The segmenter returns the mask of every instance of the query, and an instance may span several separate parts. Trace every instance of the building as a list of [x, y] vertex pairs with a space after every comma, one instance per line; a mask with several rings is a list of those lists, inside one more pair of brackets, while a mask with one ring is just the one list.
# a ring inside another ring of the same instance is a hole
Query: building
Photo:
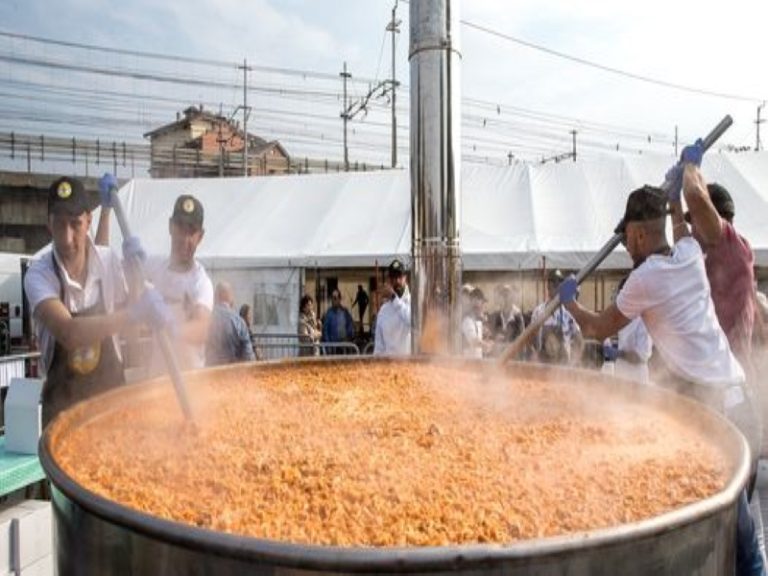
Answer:
[[[200, 108], [192, 106], [183, 111], [183, 116], [178, 114], [176, 121], [144, 134], [144, 138], [150, 138], [151, 158], [150, 173], [153, 178], [175, 178], [237, 176], [243, 176], [243, 155], [244, 139], [239, 124], [220, 115], [205, 111], [201, 104]], [[290, 168], [290, 158], [284, 147], [277, 141], [270, 142], [249, 133], [248, 138], [248, 175], [255, 176], [288, 173]]]

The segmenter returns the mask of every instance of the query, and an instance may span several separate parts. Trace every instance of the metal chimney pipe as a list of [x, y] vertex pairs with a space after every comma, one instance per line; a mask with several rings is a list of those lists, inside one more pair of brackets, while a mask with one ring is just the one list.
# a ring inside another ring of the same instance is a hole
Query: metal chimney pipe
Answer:
[[444, 353], [459, 354], [461, 350], [461, 310], [460, 297], [461, 275], [460, 232], [460, 136], [461, 114], [460, 80], [461, 60], [459, 37], [459, 0], [410, 0], [410, 157], [412, 213], [412, 305], [413, 353]]

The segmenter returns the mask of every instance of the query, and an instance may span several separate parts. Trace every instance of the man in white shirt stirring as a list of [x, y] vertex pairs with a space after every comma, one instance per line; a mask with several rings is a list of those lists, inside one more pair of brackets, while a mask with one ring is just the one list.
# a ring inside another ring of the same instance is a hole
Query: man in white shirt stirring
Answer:
[[[137, 302], [125, 310], [119, 309], [126, 303], [127, 293], [121, 261], [111, 249], [95, 245], [90, 237], [91, 209], [85, 189], [79, 180], [65, 177], [53, 183], [48, 194], [48, 227], [53, 242], [33, 259], [24, 281], [25, 292], [32, 310], [42, 360], [41, 364], [45, 382], [42, 395], [43, 423], [47, 424], [56, 414], [80, 400], [124, 383], [124, 373], [117, 334], [131, 324], [142, 322], [161, 329], [170, 322], [170, 314], [156, 290], [146, 289]], [[127, 258], [139, 257], [142, 249], [134, 237], [124, 243], [123, 252]]]
[[[633, 260], [634, 268], [613, 304], [599, 314], [587, 310], [576, 301], [577, 287], [575, 277], [571, 276], [562, 283], [559, 290], [560, 300], [574, 316], [585, 334], [601, 340], [625, 327], [635, 318], [641, 317], [672, 377], [678, 391], [697, 399], [729, 418], [745, 435], [750, 434], [752, 413], [744, 392], [745, 374], [729, 346], [726, 336], [717, 320], [705, 268], [703, 253], [698, 244], [682, 226], [674, 230], [676, 243], [670, 248], [666, 236], [667, 197], [661, 189], [646, 186], [632, 192], [628, 198], [624, 217], [616, 231], [625, 234], [626, 248]], [[737, 553], [738, 575], [757, 575], [765, 573], [746, 499], [746, 491], [740, 497]], [[695, 166], [686, 167], [683, 187], [685, 192], [695, 186]]]

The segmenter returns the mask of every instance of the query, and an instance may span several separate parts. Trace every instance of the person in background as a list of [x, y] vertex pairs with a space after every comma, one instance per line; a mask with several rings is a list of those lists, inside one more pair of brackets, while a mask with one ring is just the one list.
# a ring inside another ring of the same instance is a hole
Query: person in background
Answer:
[[249, 304], [242, 304], [239, 309], [239, 315], [243, 320], [246, 325], [250, 331], [253, 324], [253, 315], [251, 307]]
[[411, 319], [411, 297], [407, 282], [405, 267], [400, 260], [394, 259], [388, 267], [388, 282], [381, 287], [381, 295], [383, 303], [378, 312], [375, 330], [374, 355], [410, 355], [412, 350]]
[[[635, 265], [615, 302], [601, 313], [594, 313], [581, 306], [576, 300], [578, 285], [574, 276], [563, 281], [559, 289], [560, 300], [575, 317], [585, 334], [601, 339], [618, 332], [636, 318], [642, 319], [670, 373], [665, 385], [702, 402], [727, 417], [748, 436], [753, 429], [752, 412], [744, 391], [745, 373], [730, 349], [727, 338], [717, 320], [706, 274], [704, 257], [700, 246], [690, 235], [679, 205], [672, 204], [674, 247], [669, 247], [666, 236], [667, 197], [662, 189], [646, 186], [632, 192], [627, 200], [625, 214], [616, 232], [624, 235], [626, 247]], [[762, 557], [758, 545], [754, 524], [750, 515], [745, 490], [738, 500], [737, 575], [765, 575]], [[684, 172], [683, 185], [686, 201], [699, 185], [698, 169], [692, 164], [687, 164]]]
[[[696, 185], [688, 188], [685, 196], [688, 212], [682, 216], [691, 226], [691, 234], [700, 245], [705, 256], [705, 266], [717, 318], [728, 339], [730, 347], [745, 369], [750, 370], [751, 343], [755, 312], [755, 295], [754, 256], [750, 243], [734, 228], [735, 204], [728, 190], [720, 184], [714, 183], [706, 184], [698, 171], [694, 172]], [[681, 198], [683, 167], [682, 163], [669, 171], [668, 179], [672, 181], [668, 194], [668, 200], [673, 210], [682, 213]], [[685, 149], [686, 161], [699, 167], [703, 156], [703, 144], [699, 141]]]
[[[171, 316], [159, 293], [153, 288], [146, 288], [137, 301], [125, 309], [121, 309], [127, 298], [127, 286], [120, 260], [110, 248], [95, 245], [88, 233], [91, 223], [91, 209], [84, 186], [79, 180], [65, 177], [54, 182], [48, 192], [48, 217], [47, 226], [53, 242], [34, 257], [25, 276], [24, 286], [35, 324], [36, 337], [41, 349], [41, 372], [45, 379], [42, 395], [43, 425], [47, 424], [56, 414], [82, 399], [124, 383], [125, 379], [117, 334], [132, 325], [142, 323], [162, 330], [171, 324]], [[124, 260], [129, 261], [142, 257], [143, 252], [137, 238], [128, 238], [123, 245]], [[102, 204], [111, 203], [111, 189], [102, 194]]]
[[491, 337], [495, 342], [503, 347], [504, 344], [512, 342], [522, 333], [525, 328], [524, 318], [522, 312], [515, 303], [516, 295], [514, 290], [510, 285], [506, 284], [501, 286], [499, 290], [500, 308], [489, 316], [489, 328]]
[[483, 292], [479, 287], [475, 287], [471, 291], [469, 296], [470, 308], [469, 312], [464, 315], [461, 326], [464, 356], [471, 358], [482, 358], [492, 350], [493, 343], [484, 338], [484, 320], [485, 314], [484, 310], [486, 299]]
[[[343, 306], [341, 300], [341, 292], [337, 289], [333, 289], [331, 296], [332, 305], [326, 312], [322, 322], [322, 342], [331, 344], [340, 343], [351, 342], [355, 335], [354, 323], [351, 315], [348, 309]], [[345, 353], [344, 349], [340, 347], [337, 348], [325, 349], [334, 353]]]
[[[608, 338], [603, 346], [603, 356], [604, 360], [603, 371], [624, 378], [643, 384], [649, 384], [649, 368], [648, 363], [652, 354], [653, 345], [652, 340], [645, 327], [641, 318], [636, 318], [617, 333], [617, 340], [615, 344]], [[613, 302], [626, 281], [626, 276], [620, 282], [614, 295]]]
[[356, 306], [358, 307], [359, 319], [359, 332], [362, 333], [364, 324], [364, 315], [369, 303], [369, 298], [368, 294], [364, 290], [362, 285], [358, 285], [356, 295], [354, 300], [352, 304], [352, 309]]
[[461, 314], [462, 318], [471, 311], [471, 302], [470, 295], [475, 286], [468, 283], [462, 284], [461, 293], [461, 310]]
[[[583, 346], [583, 338], [579, 325], [570, 312], [564, 306], [560, 305], [551, 316], [544, 321], [533, 343], [534, 353], [538, 360], [543, 362], [563, 364], [570, 364], [577, 363], [581, 357]], [[558, 287], [564, 278], [561, 270], [552, 270], [547, 277], [547, 296], [550, 301], [557, 293]], [[544, 313], [547, 302], [542, 302], [532, 311], [531, 324], [537, 323]]]
[[215, 291], [215, 303], [211, 318], [209, 333], [206, 345], [206, 366], [215, 366], [240, 362], [254, 361], [256, 358], [254, 352], [249, 329], [244, 320], [234, 310], [234, 295], [231, 285], [226, 282], [218, 282]]
[[313, 298], [308, 295], [304, 295], [300, 301], [298, 329], [299, 342], [303, 344], [311, 344], [314, 346], [301, 346], [299, 350], [299, 356], [320, 356], [320, 348], [316, 344], [320, 342], [322, 335], [322, 331], [320, 323], [316, 315]]
[[[167, 304], [171, 307], [177, 320], [177, 331], [175, 335], [176, 354], [182, 369], [202, 368], [205, 364], [205, 345], [208, 338], [211, 313], [214, 299], [213, 285], [203, 266], [196, 258], [196, 252], [204, 236], [204, 209], [199, 200], [192, 195], [183, 194], [176, 199], [169, 222], [169, 233], [171, 240], [171, 248], [169, 257], [148, 258], [146, 268], [147, 279], [159, 290]], [[164, 364], [159, 354], [155, 352], [150, 371], [155, 375]], [[153, 350], [160, 349], [156, 345]]]
[[249, 332], [249, 334], [253, 343], [253, 349], [256, 360], [264, 360], [264, 351], [253, 342], [253, 326], [254, 322], [252, 308], [249, 304], [245, 304], [240, 305], [239, 315], [243, 320]]

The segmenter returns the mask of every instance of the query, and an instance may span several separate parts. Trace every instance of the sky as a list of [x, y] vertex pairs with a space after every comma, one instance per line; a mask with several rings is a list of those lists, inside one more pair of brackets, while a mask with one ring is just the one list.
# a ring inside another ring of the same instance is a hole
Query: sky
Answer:
[[[736, 121], [719, 144], [754, 148], [757, 108], [768, 96], [768, 76], [766, 72], [768, 3], [751, 1], [707, 2], [647, 0], [643, 3], [590, 0], [475, 0], [455, 3], [464, 21], [555, 51], [635, 75], [735, 97], [716, 96], [664, 87], [600, 70], [515, 43], [464, 25], [460, 37], [463, 98], [498, 104], [497, 119], [508, 122], [494, 133], [482, 120], [493, 118], [493, 107], [465, 111], [477, 125], [465, 129], [465, 153], [504, 158], [505, 147], [513, 151], [515, 131], [535, 133], [536, 128], [522, 123], [520, 110], [568, 119], [553, 129], [562, 135], [537, 147], [532, 134], [516, 155], [528, 161], [569, 150], [571, 124], [585, 138], [613, 146], [611, 128], [616, 128], [615, 142], [623, 152], [646, 151], [672, 154], [676, 126], [681, 145], [707, 133], [727, 113]], [[335, 78], [345, 61], [354, 78], [382, 79], [390, 75], [390, 43], [385, 31], [395, 0], [107, 0], [4, 0], [0, 5], [0, 31], [123, 49], [236, 62], [329, 73], [324, 89], [340, 90], [340, 81]], [[310, 154], [340, 155], [338, 106], [303, 101], [287, 105], [309, 117], [313, 111], [327, 119], [306, 120], [291, 133], [278, 115], [270, 121], [255, 110], [249, 125], [263, 128], [264, 132]], [[149, 88], [135, 80], [102, 78], [81, 80], [101, 87], [119, 85], [121, 90], [178, 95], [180, 109], [196, 99], [219, 102], [227, 111], [235, 108], [243, 95], [234, 88], [214, 94], [195, 89]], [[384, 109], [356, 121], [352, 156], [386, 162], [388, 115]], [[100, 62], [104, 66], [143, 68], [151, 64], [124, 56], [91, 55], [4, 38], [0, 52]], [[408, 4], [400, 0], [396, 15], [403, 20], [396, 54], [398, 79], [408, 84]], [[57, 83], [54, 72], [21, 67], [0, 61], [0, 90], [5, 79]], [[262, 86], [294, 86], [310, 80], [255, 73], [251, 81]], [[234, 70], [194, 71], [236, 84], [243, 73]], [[0, 131], [23, 130], [11, 117], [18, 102], [0, 120]], [[398, 124], [407, 125], [407, 91], [400, 90]], [[266, 109], [277, 105], [266, 96], [254, 95], [249, 104]], [[352, 98], [364, 95], [366, 84], [351, 85]], [[301, 131], [323, 132], [311, 146]], [[651, 137], [652, 145], [625, 135], [631, 132]], [[143, 127], [126, 137], [140, 141]], [[608, 125], [591, 135], [589, 126]]]

